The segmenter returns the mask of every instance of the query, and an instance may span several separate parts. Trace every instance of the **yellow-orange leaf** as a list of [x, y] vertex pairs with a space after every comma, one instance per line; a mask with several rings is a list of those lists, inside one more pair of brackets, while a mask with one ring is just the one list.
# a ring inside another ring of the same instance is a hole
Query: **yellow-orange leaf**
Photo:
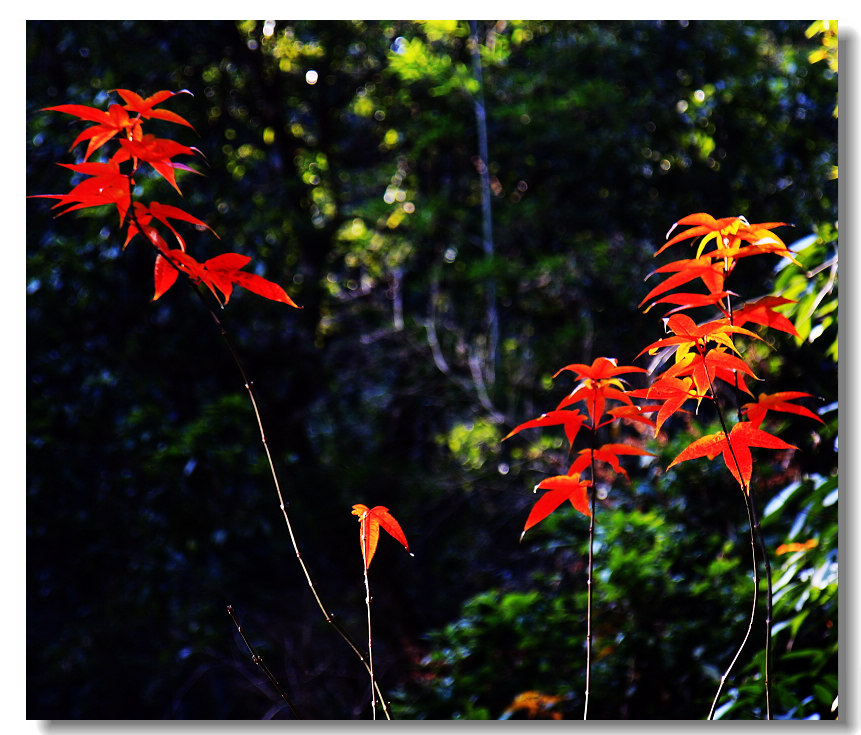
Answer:
[[385, 506], [376, 506], [370, 510], [365, 504], [354, 504], [352, 513], [360, 518], [360, 541], [365, 568], [369, 568], [372, 559], [376, 550], [380, 534], [381, 527], [394, 538], [403, 545], [410, 554], [407, 540], [401, 527]]

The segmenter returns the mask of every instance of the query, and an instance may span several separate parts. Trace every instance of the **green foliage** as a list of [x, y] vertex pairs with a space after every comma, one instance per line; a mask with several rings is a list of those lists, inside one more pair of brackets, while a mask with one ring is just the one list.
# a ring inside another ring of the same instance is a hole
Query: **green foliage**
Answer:
[[[597, 549], [600, 595], [596, 595], [595, 691], [623, 693], [619, 696], [598, 696], [590, 706], [596, 707], [595, 719], [654, 718], [671, 711], [674, 718], [702, 718], [719, 677], [720, 656], [733, 645], [733, 630], [745, 620], [749, 582], [744, 579], [745, 549], [713, 533], [696, 536], [680, 519], [670, 520], [663, 514], [602, 507]], [[394, 696], [393, 713], [401, 718], [446, 719], [461, 717], [497, 719], [518, 693], [535, 689], [562, 697], [565, 719], [581, 717], [585, 619], [585, 536], [582, 522], [561, 533], [580, 542], [554, 541], [568, 522], [557, 512], [535, 530], [540, 540], [529, 552], [544, 569], [515, 588], [491, 588], [465, 601], [457, 620], [427, 636], [427, 649], [409, 683]]]
[[800, 267], [788, 262], [779, 269], [774, 286], [774, 293], [799, 303], [785, 306], [784, 311], [793, 322], [799, 334], [797, 340], [799, 344], [804, 341], [813, 342], [823, 336], [829, 343], [824, 353], [836, 363], [838, 359], [837, 315], [838, 309], [837, 287], [838, 283], [838, 254], [837, 245], [838, 233], [836, 225], [823, 224], [815, 228], [815, 233], [798, 241], [792, 246]]
[[[778, 556], [774, 570], [774, 623], [773, 627], [776, 719], [833, 719], [836, 715], [833, 706], [837, 699], [838, 643], [838, 575], [837, 474], [830, 477], [812, 476], [791, 484], [780, 491], [764, 509], [762, 526], [767, 535], [781, 544], [771, 547]], [[761, 681], [756, 673], [762, 668], [762, 655], [758, 654], [750, 660], [742, 684], [729, 690], [729, 700], [719, 708], [716, 717], [745, 718], [762, 716]]]

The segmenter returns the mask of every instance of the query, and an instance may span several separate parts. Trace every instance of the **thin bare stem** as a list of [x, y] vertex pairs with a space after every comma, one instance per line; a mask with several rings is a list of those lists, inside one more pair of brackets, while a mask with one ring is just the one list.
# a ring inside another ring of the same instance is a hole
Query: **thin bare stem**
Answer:
[[[755, 539], [756, 538], [765, 562], [767, 574], [767, 602], [765, 675], [766, 719], [771, 720], [769, 668], [771, 645], [772, 590], [770, 565], [757, 519], [749, 486], [740, 481], [741, 488], [748, 517], [750, 533], [754, 590], [752, 609], [747, 631], [741, 644], [721, 680], [709, 714], [709, 720], [713, 719], [715, 708], [724, 684], [748, 639], [753, 626], [759, 589], [759, 581]], [[741, 469], [732, 444], [723, 411], [706, 364], [704, 359], [705, 372], [716, 410], [738, 477], [742, 476]]]
[[[753, 536], [755, 535], [765, 565], [767, 587], [766, 604], [766, 639], [764, 673], [764, 679], [766, 702], [766, 719], [771, 720], [771, 678], [773, 674], [771, 668], [773, 605], [772, 572], [769, 558], [756, 511], [755, 501], [748, 487], [744, 496], [752, 537], [751, 541], [753, 546]], [[735, 375], [736, 382], [737, 414], [740, 422], [742, 416], [740, 397], [740, 379], [737, 371]], [[727, 310], [730, 324], [734, 324], [731, 298], [727, 297]], [[755, 584], [759, 584], [755, 568]], [[738, 463], [733, 452], [733, 457], [737, 468]], [[728, 443], [732, 452], [731, 444], [727, 433]]]
[[766, 603], [766, 644], [764, 670], [764, 680], [766, 699], [766, 719], [771, 720], [771, 685], [774, 673], [771, 666], [772, 649], [773, 599], [772, 576], [771, 565], [769, 559], [756, 509], [755, 501], [752, 495], [748, 495], [751, 516], [761, 554], [765, 565], [767, 590]]
[[592, 641], [592, 610], [593, 586], [594, 530], [594, 522], [596, 510], [596, 494], [594, 484], [594, 454], [592, 460], [592, 474], [593, 480], [590, 495], [591, 512], [589, 530], [588, 572], [587, 583], [587, 622], [586, 645], [586, 678], [583, 720], [588, 719], [588, 709], [591, 686], [591, 663]]
[[[368, 567], [364, 564], [364, 581], [366, 593], [367, 624], [368, 628], [368, 652], [369, 670], [371, 685], [371, 697], [372, 719], [376, 721], [376, 702], [375, 681], [373, 661], [373, 643], [372, 632], [371, 599], [369, 584]], [[363, 550], [364, 548], [364, 538], [363, 540]]]
[[592, 428], [590, 458], [591, 485], [590, 490], [590, 515], [588, 560], [587, 593], [586, 674], [586, 682], [584, 700], [584, 710], [583, 719], [588, 720], [588, 708], [591, 689], [592, 622], [593, 591], [594, 577], [594, 541], [595, 519], [597, 507], [596, 498], [595, 473], [595, 456], [597, 425], [600, 418], [596, 416], [597, 402], [597, 390], [596, 395], [593, 399], [592, 420], [593, 424]]
[[751, 634], [755, 619], [756, 608], [758, 599], [759, 575], [756, 559], [756, 551], [750, 502], [747, 494], [742, 490], [747, 511], [750, 527], [751, 554], [753, 575], [753, 595], [751, 611], [746, 632], [744, 637], [734, 656], [722, 676], [707, 719], [712, 720], [725, 683], [743, 650]]
[[270, 681], [276, 690], [287, 704], [296, 719], [304, 719], [298, 711], [277, 679], [262, 659], [255, 651], [245, 634], [239, 622], [232, 606], [228, 605], [227, 610], [245, 644], [249, 651], [253, 662], [260, 668]]

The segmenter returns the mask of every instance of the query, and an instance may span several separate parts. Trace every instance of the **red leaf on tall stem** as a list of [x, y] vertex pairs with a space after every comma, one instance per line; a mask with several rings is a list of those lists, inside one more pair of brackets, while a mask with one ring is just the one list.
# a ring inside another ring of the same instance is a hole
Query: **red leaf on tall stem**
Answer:
[[360, 542], [365, 568], [369, 568], [377, 547], [381, 527], [401, 544], [411, 554], [404, 532], [398, 522], [389, 512], [388, 508], [380, 505], [370, 509], [365, 504], [355, 504], [351, 513], [359, 517], [360, 527]]
[[696, 439], [668, 465], [668, 469], [681, 462], [702, 457], [715, 458], [718, 454], [722, 454], [725, 464], [732, 475], [745, 491], [749, 492], [753, 463], [749, 447], [780, 449], [798, 449], [796, 447], [775, 436], [755, 427], [753, 423], [746, 421], [734, 424], [728, 436], [722, 431]]

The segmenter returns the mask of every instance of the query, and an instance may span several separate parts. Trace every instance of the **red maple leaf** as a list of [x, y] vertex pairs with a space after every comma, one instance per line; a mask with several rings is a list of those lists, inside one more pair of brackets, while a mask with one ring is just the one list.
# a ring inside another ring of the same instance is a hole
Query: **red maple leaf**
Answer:
[[181, 194], [175, 179], [174, 169], [179, 169], [197, 173], [195, 169], [172, 160], [174, 156], [183, 154], [192, 155], [198, 153], [197, 149], [186, 146], [170, 139], [158, 138], [150, 134], [146, 134], [139, 140], [120, 139], [119, 143], [121, 147], [113, 157], [117, 164], [132, 158], [136, 169], [138, 159], [147, 162]]
[[704, 395], [713, 388], [715, 380], [721, 380], [747, 393], [752, 395], [744, 380], [745, 375], [758, 379], [748, 365], [741, 359], [725, 351], [723, 347], [717, 347], [702, 353], [689, 352], [677, 354], [676, 364], [667, 369], [662, 377], [671, 378], [678, 378], [686, 376], [692, 377], [695, 390], [700, 395]]
[[127, 111], [121, 106], [117, 104], [111, 104], [107, 111], [83, 105], [73, 104], [67, 104], [52, 107], [42, 108], [46, 111], [56, 111], [76, 116], [80, 118], [97, 124], [82, 131], [71, 145], [70, 150], [74, 149], [79, 143], [85, 140], [90, 140], [83, 160], [87, 161], [93, 153], [121, 132], [132, 138], [140, 135], [139, 124], [137, 120], [129, 118]]
[[133, 91], [126, 89], [115, 89], [114, 91], [122, 97], [125, 103], [124, 109], [130, 111], [138, 113], [141, 118], [150, 119], [159, 119], [184, 125], [194, 130], [193, 126], [181, 116], [169, 110], [155, 110], [154, 107], [165, 100], [178, 94], [191, 94], [190, 90], [180, 90], [176, 92], [165, 90], [159, 91], [145, 99]]
[[368, 569], [377, 548], [381, 527], [394, 538], [403, 545], [411, 555], [405, 534], [397, 521], [385, 506], [376, 506], [370, 510], [365, 504], [355, 504], [351, 513], [359, 517], [360, 527], [360, 542], [365, 568]]
[[586, 417], [576, 410], [556, 410], [545, 413], [539, 417], [525, 422], [521, 424], [514, 429], [501, 440], [504, 441], [524, 429], [556, 425], [563, 425], [565, 433], [570, 445], [573, 445], [574, 440]]
[[534, 505], [527, 519], [521, 537], [521, 541], [527, 530], [544, 519], [567, 500], [571, 502], [572, 506], [581, 513], [587, 516], [592, 516], [589, 508], [587, 488], [592, 484], [588, 481], [579, 480], [579, 476], [569, 475], [560, 475], [546, 478], [536, 486], [535, 491], [542, 489], [548, 490]]
[[743, 217], [728, 217], [717, 219], [706, 213], [696, 213], [678, 220], [667, 233], [667, 239], [678, 225], [694, 225], [666, 242], [656, 253], [656, 256], [670, 246], [683, 240], [703, 236], [698, 247], [696, 258], [700, 257], [709, 243], [714, 241], [715, 249], [709, 253], [712, 257], [725, 259], [726, 273], [731, 272], [735, 258], [762, 253], [774, 253], [785, 257], [798, 264], [792, 253], [777, 235], [770, 231], [773, 228], [787, 225], [782, 222], [751, 224]]
[[699, 352], [704, 352], [708, 342], [713, 341], [723, 345], [736, 352], [730, 334], [744, 334], [760, 340], [758, 335], [742, 327], [730, 323], [728, 319], [721, 319], [707, 322], [700, 325], [696, 324], [691, 317], [683, 314], [676, 314], [666, 319], [666, 326], [669, 331], [673, 332], [674, 336], [661, 339], [654, 342], [646, 347], [639, 353], [638, 357], [644, 353], [655, 354], [661, 349], [668, 346], [679, 345], [696, 348]]
[[650, 411], [659, 410], [654, 424], [656, 436], [662, 425], [668, 418], [681, 410], [681, 406], [687, 401], [693, 399], [699, 403], [706, 395], [697, 392], [691, 377], [676, 378], [663, 374], [648, 388], [631, 391], [631, 395], [649, 400], [662, 401], [658, 405], [639, 408], [644, 411]]
[[798, 449], [793, 445], [789, 444], [781, 439], [758, 428], [748, 421], [735, 423], [728, 436], [722, 431], [696, 439], [668, 465], [668, 469], [681, 462], [697, 458], [706, 457], [712, 459], [721, 453], [728, 469], [745, 492], [749, 492], [750, 481], [752, 472], [752, 459], [749, 447], [780, 449]]
[[741, 326], [748, 322], [752, 322], [786, 332], [798, 338], [798, 333], [791, 321], [774, 309], [774, 307], [797, 302], [783, 297], [773, 296], [767, 296], [747, 304], [733, 313], [733, 323]]
[[620, 466], [619, 455], [630, 455], [655, 456], [652, 452], [634, 446], [620, 443], [608, 443], [594, 450], [588, 449], [580, 450], [577, 458], [569, 468], [568, 475], [579, 476], [594, 460], [609, 464], [616, 473], [620, 474], [629, 480], [628, 473]]
[[746, 413], [749, 421], [758, 429], [768, 411], [777, 411], [796, 414], [810, 418], [824, 424], [821, 418], [805, 407], [788, 402], [796, 399], [806, 397], [813, 397], [808, 393], [793, 391], [788, 391], [771, 394], [760, 393], [756, 401], [744, 404], [742, 408]]
[[81, 174], [87, 177], [66, 194], [52, 195], [33, 195], [29, 198], [50, 198], [60, 200], [51, 208], [67, 207], [56, 215], [60, 216], [74, 210], [107, 205], [115, 205], [119, 213], [120, 221], [124, 220], [131, 201], [128, 177], [121, 173], [116, 162], [86, 162], [77, 164], [58, 164], [64, 167]]
[[[300, 308], [279, 285], [253, 273], [239, 270], [250, 262], [251, 257], [235, 253], [225, 253], [210, 259], [201, 264], [191, 256], [178, 249], [159, 248], [163, 251], [156, 256], [154, 277], [155, 281], [155, 292], [152, 300], [157, 300], [175, 283], [179, 270], [184, 271], [192, 281], [204, 283], [221, 303], [225, 305], [229, 302], [233, 286], [238, 285], [268, 299], [285, 303], [296, 308]], [[147, 235], [154, 228], [145, 228]]]
[[709, 255], [704, 255], [699, 258], [675, 261], [658, 268], [647, 275], [646, 279], [657, 273], [673, 272], [673, 274], [665, 279], [648, 293], [640, 303], [640, 307], [652, 298], [698, 278], [703, 281], [710, 293], [722, 292], [725, 280], [725, 267], [721, 262], [714, 263]]
[[618, 366], [616, 360], [604, 357], [598, 357], [589, 365], [576, 363], [567, 365], [556, 372], [554, 379], [564, 371], [571, 371], [576, 374], [580, 382], [570, 394], [560, 402], [556, 410], [563, 409], [581, 400], [585, 401], [593, 430], [598, 428], [605, 411], [606, 400], [613, 399], [629, 405], [633, 405], [623, 381], [617, 375], [635, 372], [646, 373], [645, 369], [633, 366]]
[[170, 223], [171, 218], [187, 222], [199, 227], [207, 228], [218, 238], [217, 233], [206, 223], [175, 206], [162, 204], [154, 201], [147, 205], [140, 202], [134, 202], [134, 215], [129, 223], [126, 239], [123, 246], [124, 249], [139, 231], [138, 226], [145, 228], [149, 225], [152, 219], [156, 219], [166, 226], [174, 235], [182, 251], [186, 251], [185, 241]]

